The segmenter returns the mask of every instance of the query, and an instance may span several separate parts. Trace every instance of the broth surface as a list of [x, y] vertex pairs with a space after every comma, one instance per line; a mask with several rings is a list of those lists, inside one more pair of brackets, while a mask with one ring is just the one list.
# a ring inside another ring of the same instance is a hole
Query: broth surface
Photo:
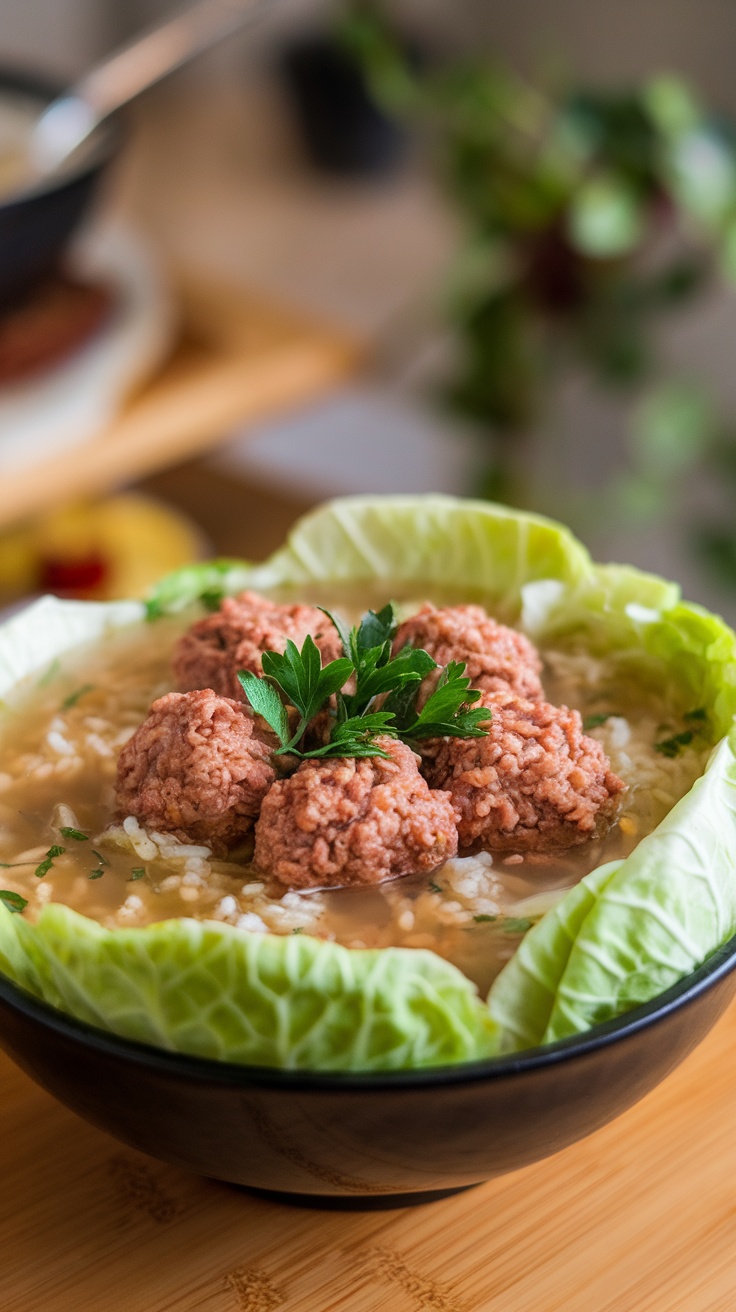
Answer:
[[[614, 769], [628, 785], [617, 822], [604, 837], [555, 854], [462, 854], [428, 876], [409, 876], [368, 888], [306, 892], [283, 891], [249, 864], [247, 849], [226, 860], [213, 859], [205, 847], [180, 843], [169, 835], [146, 833], [132, 817], [115, 820], [114, 783], [118, 752], [147, 714], [151, 702], [174, 687], [169, 665], [173, 643], [194, 617], [190, 615], [130, 627], [66, 655], [17, 690], [0, 717], [0, 884], [29, 900], [25, 914], [33, 919], [47, 901], [61, 902], [110, 927], [138, 926], [182, 915], [225, 921], [256, 932], [306, 933], [357, 948], [395, 946], [430, 948], [453, 962], [485, 992], [528, 928], [565, 890], [602, 862], [625, 857], [659, 822], [702, 772], [709, 749], [698, 740], [670, 760], [653, 746], [683, 726], [672, 711], [635, 687], [617, 684], [606, 664], [581, 653], [545, 650], [544, 686], [551, 701], [576, 707], [585, 716], [609, 717], [589, 731], [603, 743]], [[384, 604], [391, 590], [382, 586], [380, 595], [365, 589], [358, 597], [333, 590], [302, 598], [336, 608], [352, 623], [365, 608]], [[448, 603], [469, 599], [414, 591], [401, 610], [410, 614], [427, 598]], [[53, 845], [65, 848], [37, 875]], [[85, 840], [61, 834], [63, 827], [89, 835]]]

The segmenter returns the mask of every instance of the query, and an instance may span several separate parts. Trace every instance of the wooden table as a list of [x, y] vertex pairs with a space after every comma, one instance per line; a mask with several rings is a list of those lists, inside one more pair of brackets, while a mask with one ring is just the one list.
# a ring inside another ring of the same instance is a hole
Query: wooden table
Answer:
[[0, 477], [0, 528], [72, 499], [101, 492], [181, 462], [216, 445], [235, 427], [304, 403], [335, 386], [356, 368], [361, 353], [356, 341], [344, 332], [328, 328], [235, 287], [181, 276], [175, 280], [182, 319], [182, 330], [171, 357], [157, 375], [132, 395], [112, 422], [93, 437]]
[[333, 1212], [282, 1206], [158, 1163], [122, 1146], [69, 1113], [0, 1056], [2, 1131], [0, 1138], [0, 1307], [3, 1312], [323, 1312], [632, 1312], [732, 1312], [736, 1304], [736, 1011], [734, 1006], [696, 1053], [654, 1093], [612, 1125], [547, 1161], [438, 1203], [390, 1212]]

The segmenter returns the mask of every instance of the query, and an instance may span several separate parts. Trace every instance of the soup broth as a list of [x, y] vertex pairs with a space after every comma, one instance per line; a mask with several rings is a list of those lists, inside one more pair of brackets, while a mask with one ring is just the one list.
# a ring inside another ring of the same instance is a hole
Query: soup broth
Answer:
[[[691, 744], [670, 757], [654, 746], [683, 726], [672, 710], [638, 687], [618, 684], [604, 664], [576, 651], [543, 650], [545, 691], [550, 700], [578, 708], [627, 786], [616, 822], [604, 836], [555, 854], [468, 852], [421, 877], [411, 875], [372, 887], [301, 892], [283, 890], [254, 868], [247, 848], [224, 860], [214, 859], [206, 847], [179, 842], [169, 834], [148, 833], [131, 817], [115, 817], [114, 787], [117, 755], [147, 714], [151, 702], [174, 687], [169, 665], [173, 645], [193, 615], [129, 627], [53, 662], [43, 675], [19, 687], [0, 717], [0, 884], [29, 901], [25, 914], [33, 919], [47, 901], [61, 902], [109, 927], [132, 927], [181, 916], [224, 921], [254, 932], [305, 933], [354, 948], [395, 946], [429, 948], [456, 964], [485, 993], [530, 926], [563, 892], [600, 863], [627, 856], [642, 837], [653, 829], [702, 772], [708, 749], [695, 733]], [[336, 608], [351, 622], [367, 607], [385, 603], [390, 590], [382, 587], [380, 596], [325, 593], [307, 599]], [[407, 615], [428, 596], [441, 603], [468, 599], [435, 595], [428, 593], [401, 603]]]

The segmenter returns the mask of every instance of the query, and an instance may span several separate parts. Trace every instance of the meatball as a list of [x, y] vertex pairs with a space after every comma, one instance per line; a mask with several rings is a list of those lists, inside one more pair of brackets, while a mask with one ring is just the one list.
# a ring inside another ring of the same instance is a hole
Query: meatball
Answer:
[[284, 653], [287, 639], [292, 639], [300, 648], [309, 633], [321, 651], [323, 664], [342, 656], [342, 646], [336, 630], [327, 617], [315, 607], [300, 604], [279, 605], [253, 592], [243, 592], [238, 597], [224, 599], [218, 611], [196, 622], [180, 639], [175, 648], [172, 664], [177, 685], [183, 691], [210, 688], [225, 697], [246, 700], [236, 674], [239, 668], [262, 674], [262, 653], [268, 650]]
[[376, 741], [389, 757], [311, 759], [302, 762], [294, 774], [275, 783], [266, 796], [256, 828], [255, 864], [291, 888], [368, 885], [414, 872], [429, 872], [457, 853], [456, 815], [448, 793], [430, 790], [418, 770], [418, 758], [405, 744], [384, 736]]
[[473, 605], [437, 608], [431, 604], [425, 604], [418, 612], [400, 625], [395, 638], [394, 654], [407, 645], [426, 650], [441, 667], [454, 660], [466, 663], [465, 674], [470, 678], [472, 687], [489, 692], [506, 692], [510, 690], [523, 697], [542, 698], [544, 694], [540, 680], [541, 662], [535, 649], [525, 636], [491, 618], [481, 606]]
[[172, 833], [183, 840], [207, 844], [218, 855], [239, 844], [251, 829], [263, 799], [277, 776], [270, 755], [279, 744], [274, 734], [248, 707], [207, 690], [164, 695], [153, 704], [147, 718], [122, 750], [118, 764], [116, 790], [117, 809], [121, 816], [132, 815], [149, 829]]
[[478, 842], [491, 850], [544, 851], [568, 847], [589, 839], [604, 822], [612, 820], [617, 798], [625, 786], [613, 772], [600, 744], [583, 734], [579, 712], [540, 701], [535, 702], [510, 695], [486, 694], [482, 703], [491, 707], [492, 717], [486, 737], [467, 739], [450, 738], [430, 741], [423, 748], [423, 771], [431, 786], [448, 791], [459, 813], [458, 832], [462, 847]]

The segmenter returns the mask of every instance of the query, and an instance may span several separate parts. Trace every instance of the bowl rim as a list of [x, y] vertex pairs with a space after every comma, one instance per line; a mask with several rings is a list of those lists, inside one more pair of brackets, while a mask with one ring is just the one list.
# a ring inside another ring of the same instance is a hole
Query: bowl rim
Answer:
[[[0, 213], [62, 191], [101, 169], [116, 153], [123, 140], [122, 125], [118, 114], [112, 114], [98, 125], [79, 163], [46, 180], [21, 187], [0, 197]], [[47, 104], [68, 88], [52, 76], [20, 64], [0, 62], [0, 99], [4, 92], [11, 92]]]
[[[182, 1077], [192, 1082], [299, 1092], [334, 1093], [344, 1090], [387, 1092], [515, 1077], [586, 1057], [641, 1032], [686, 1007], [736, 969], [736, 933], [698, 967], [655, 998], [578, 1035], [506, 1055], [448, 1065], [389, 1071], [312, 1071], [250, 1065], [194, 1056], [125, 1038], [75, 1018], [41, 1000], [0, 974], [0, 1002], [55, 1032], [61, 1038], [76, 1041], [102, 1055], [122, 1058], [165, 1075]], [[2, 1044], [2, 1025], [0, 1021], [0, 1048]]]

